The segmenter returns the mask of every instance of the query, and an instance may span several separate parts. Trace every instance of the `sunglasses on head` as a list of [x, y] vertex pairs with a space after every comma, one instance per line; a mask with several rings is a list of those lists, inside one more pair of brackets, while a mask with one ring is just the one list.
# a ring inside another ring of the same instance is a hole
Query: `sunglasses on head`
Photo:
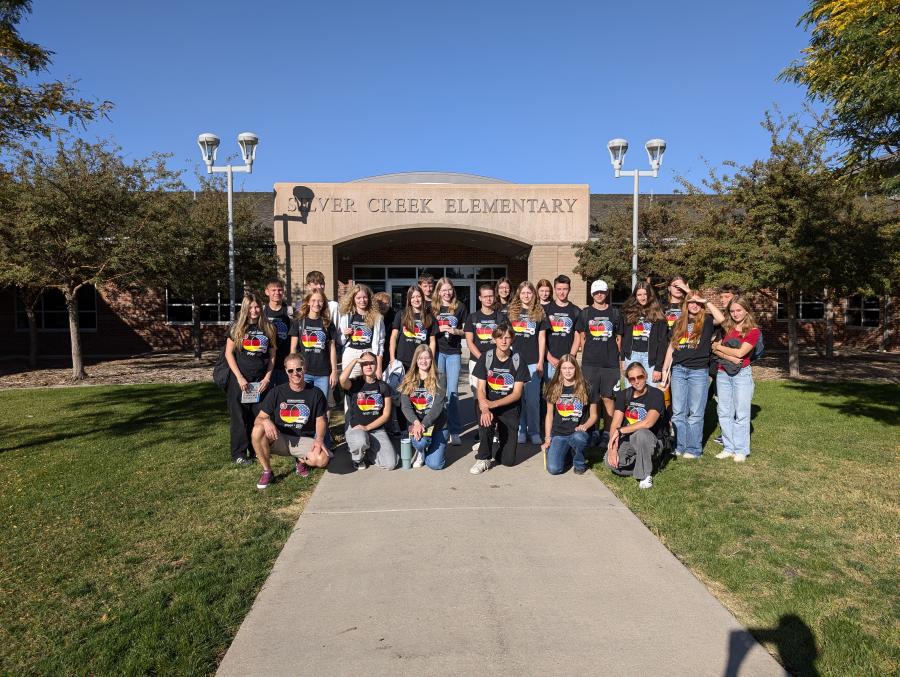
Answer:
[[304, 368], [300, 367], [302, 368], [286, 368], [285, 370], [287, 374], [302, 373]]

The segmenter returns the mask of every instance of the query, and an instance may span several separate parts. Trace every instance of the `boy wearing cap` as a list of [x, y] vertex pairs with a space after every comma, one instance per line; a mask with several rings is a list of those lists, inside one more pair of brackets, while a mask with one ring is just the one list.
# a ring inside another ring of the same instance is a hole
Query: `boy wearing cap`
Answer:
[[591, 386], [591, 402], [598, 402], [602, 404], [604, 426], [600, 444], [602, 448], [608, 441], [610, 425], [613, 417], [615, 401], [615, 389], [620, 380], [622, 372], [621, 338], [624, 330], [623, 321], [620, 312], [608, 304], [609, 294], [608, 284], [603, 280], [597, 280], [592, 283], [590, 291], [593, 303], [581, 310], [576, 328], [579, 334], [579, 342], [583, 347], [582, 368], [585, 378]]

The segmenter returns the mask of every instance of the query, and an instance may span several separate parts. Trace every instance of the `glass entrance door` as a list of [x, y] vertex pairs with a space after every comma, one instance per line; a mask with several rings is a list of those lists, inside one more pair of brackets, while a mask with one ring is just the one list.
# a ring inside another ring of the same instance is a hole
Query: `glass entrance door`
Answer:
[[454, 286], [457, 297], [467, 310], [471, 313], [477, 309], [477, 298], [475, 281], [470, 279], [450, 279]]
[[387, 293], [390, 295], [393, 309], [398, 313], [402, 311], [406, 303], [406, 294], [409, 287], [418, 284], [417, 279], [406, 279], [398, 278], [388, 280], [386, 286]]

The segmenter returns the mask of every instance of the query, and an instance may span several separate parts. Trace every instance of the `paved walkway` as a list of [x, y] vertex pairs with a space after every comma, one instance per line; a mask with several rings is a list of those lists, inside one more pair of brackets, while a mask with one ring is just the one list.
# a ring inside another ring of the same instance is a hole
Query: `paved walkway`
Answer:
[[592, 474], [548, 477], [536, 447], [525, 446], [526, 461], [513, 468], [496, 468], [480, 476], [471, 476], [471, 433], [464, 447], [450, 447], [450, 465], [444, 470], [351, 471], [349, 455], [339, 452], [315, 491], [221, 665], [218, 675], [363, 675], [369, 676], [421, 675], [781, 675], [785, 673], [720, 604]]

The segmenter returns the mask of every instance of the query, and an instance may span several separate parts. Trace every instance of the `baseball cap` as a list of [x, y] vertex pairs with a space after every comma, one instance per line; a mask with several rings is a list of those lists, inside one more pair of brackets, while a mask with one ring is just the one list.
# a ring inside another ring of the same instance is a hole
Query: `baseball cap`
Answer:
[[608, 292], [608, 284], [603, 280], [597, 280], [592, 283], [590, 290], [592, 296], [596, 292]]

